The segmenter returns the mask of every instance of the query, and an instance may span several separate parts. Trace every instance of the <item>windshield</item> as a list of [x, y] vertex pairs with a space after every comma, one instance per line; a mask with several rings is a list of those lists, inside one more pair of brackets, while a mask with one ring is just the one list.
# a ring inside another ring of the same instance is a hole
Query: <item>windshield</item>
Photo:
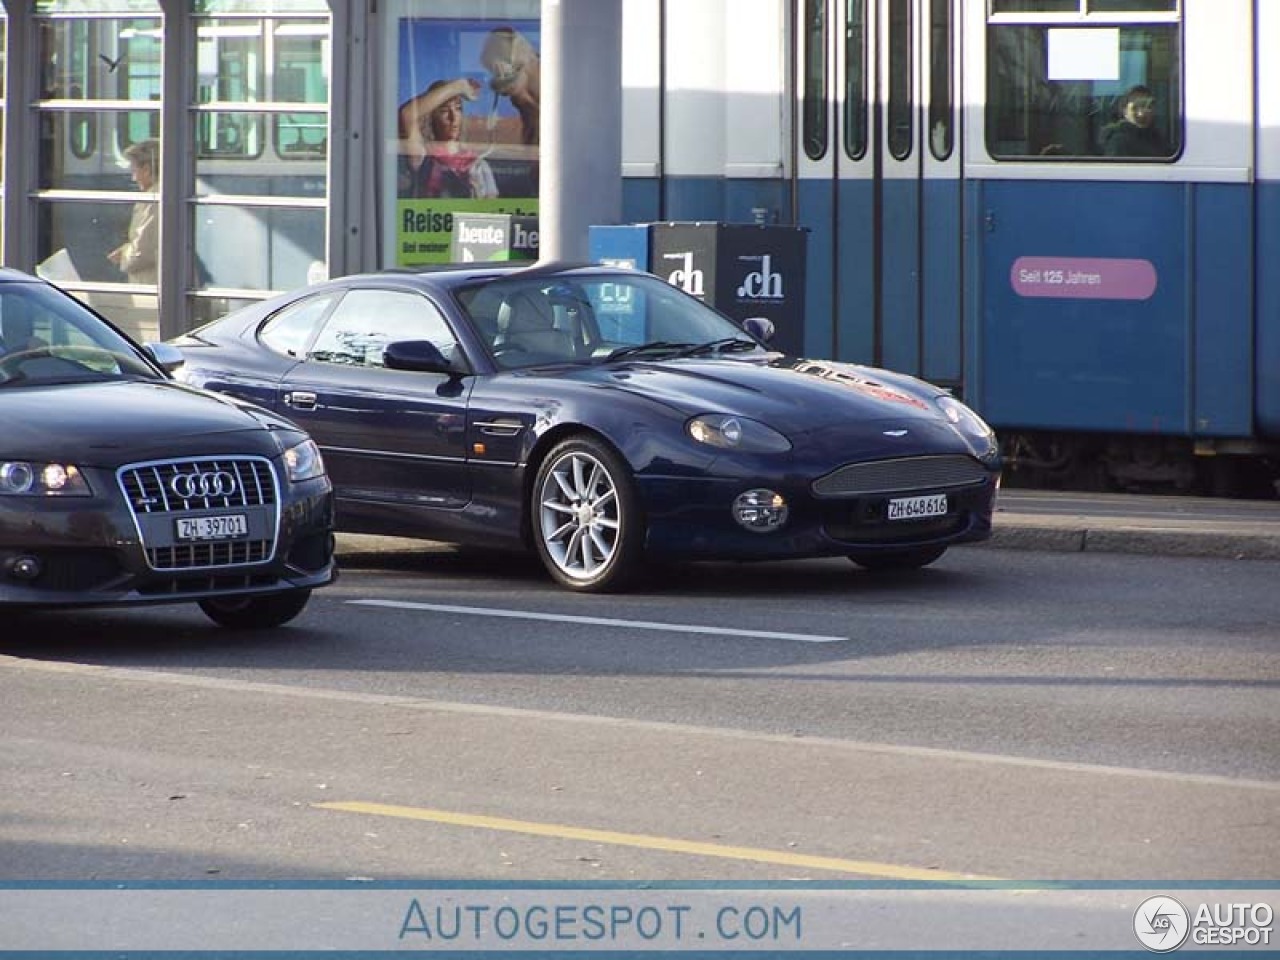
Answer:
[[161, 379], [161, 375], [144, 359], [130, 342], [82, 305], [44, 283], [22, 283], [0, 282], [0, 388], [76, 381], [136, 378]]
[[682, 355], [751, 352], [763, 348], [736, 323], [659, 279], [641, 273], [621, 272], [612, 274], [552, 275], [503, 277], [461, 290], [456, 297], [500, 367], [510, 369], [555, 363], [607, 363], [626, 358], [656, 359]]

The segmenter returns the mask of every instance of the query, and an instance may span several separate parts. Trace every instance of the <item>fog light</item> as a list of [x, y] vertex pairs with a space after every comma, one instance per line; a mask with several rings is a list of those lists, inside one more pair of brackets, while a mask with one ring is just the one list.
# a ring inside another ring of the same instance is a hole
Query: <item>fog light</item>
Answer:
[[735, 500], [733, 506], [733, 514], [736, 521], [743, 527], [754, 532], [769, 532], [780, 528], [785, 524], [788, 516], [788, 509], [785, 499], [777, 492], [766, 489], [753, 489], [740, 494]]
[[10, 558], [4, 565], [5, 570], [12, 578], [27, 581], [35, 580], [40, 575], [42, 567], [40, 562], [36, 557], [28, 555], [21, 555]]

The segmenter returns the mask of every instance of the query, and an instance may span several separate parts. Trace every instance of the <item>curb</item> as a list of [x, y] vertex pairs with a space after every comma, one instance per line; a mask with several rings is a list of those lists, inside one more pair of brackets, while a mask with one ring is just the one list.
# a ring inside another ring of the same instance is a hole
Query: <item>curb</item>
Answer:
[[994, 548], [1059, 552], [1096, 552], [1228, 559], [1280, 560], [1280, 534], [1258, 533], [1256, 527], [1220, 525], [1211, 529], [1192, 526], [1162, 527], [1157, 523], [1146, 525], [1126, 522], [1097, 525], [1084, 518], [1059, 518], [1000, 516], [995, 519], [992, 538], [985, 543]]

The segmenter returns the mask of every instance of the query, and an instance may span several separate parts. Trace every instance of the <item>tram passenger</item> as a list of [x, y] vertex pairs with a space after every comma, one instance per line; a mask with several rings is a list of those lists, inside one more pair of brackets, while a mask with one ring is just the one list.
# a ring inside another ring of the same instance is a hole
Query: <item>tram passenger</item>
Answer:
[[496, 180], [486, 159], [463, 143], [462, 137], [464, 124], [464, 101], [476, 100], [481, 88], [480, 82], [467, 78], [459, 78], [452, 80], [436, 80], [424, 91], [401, 105], [398, 114], [403, 169], [399, 195], [408, 198], [490, 198], [498, 196]]
[[[110, 252], [106, 257], [126, 274], [130, 283], [154, 285], [158, 280], [158, 228], [156, 204], [150, 200], [135, 202], [132, 213], [125, 242]], [[158, 190], [159, 168], [158, 140], [150, 139], [133, 144], [123, 152], [130, 165], [131, 178], [140, 190], [148, 192]]]
[[1148, 158], [1169, 157], [1172, 153], [1167, 142], [1155, 127], [1155, 99], [1151, 90], [1143, 85], [1135, 85], [1128, 90], [1122, 102], [1120, 119], [1102, 129], [1100, 139], [1104, 155], [1111, 157], [1144, 157]]

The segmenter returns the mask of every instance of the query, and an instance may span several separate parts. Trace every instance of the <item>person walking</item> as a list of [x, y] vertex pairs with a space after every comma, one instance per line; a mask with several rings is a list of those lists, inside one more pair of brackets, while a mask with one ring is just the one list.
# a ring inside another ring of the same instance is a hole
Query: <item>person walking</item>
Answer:
[[[130, 219], [126, 241], [106, 255], [133, 284], [154, 285], [158, 282], [158, 220], [155, 201], [148, 200], [135, 203]], [[159, 156], [157, 140], [145, 140], [132, 145], [123, 152], [130, 165], [131, 177], [139, 190], [146, 192], [158, 190]]]

